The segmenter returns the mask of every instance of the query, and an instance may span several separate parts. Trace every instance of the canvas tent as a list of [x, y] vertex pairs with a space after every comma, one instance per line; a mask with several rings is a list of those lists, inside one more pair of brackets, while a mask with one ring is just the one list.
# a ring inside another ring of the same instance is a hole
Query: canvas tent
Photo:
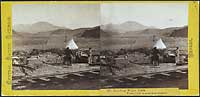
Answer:
[[78, 47], [74, 40], [73, 39], [73, 38], [67, 43], [66, 48], [69, 47], [69, 49], [74, 49], [72, 50], [77, 49], [78, 49]]
[[161, 38], [154, 44], [153, 48], [154, 47], [156, 47], [158, 49], [165, 49], [166, 47], [166, 46], [163, 42]]

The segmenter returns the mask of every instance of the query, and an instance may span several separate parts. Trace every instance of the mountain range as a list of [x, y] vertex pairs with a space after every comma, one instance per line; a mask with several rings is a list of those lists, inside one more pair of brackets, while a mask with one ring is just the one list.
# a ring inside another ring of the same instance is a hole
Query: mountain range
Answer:
[[66, 29], [68, 28], [53, 25], [53, 24], [46, 22], [36, 22], [38, 23], [28, 24], [21, 24], [15, 25], [13, 26], [13, 30], [15, 30], [17, 32], [22, 32], [31, 33], [44, 32], [60, 29]]
[[84, 28], [72, 29], [68, 29], [70, 28], [56, 26], [47, 22], [38, 22], [38, 23], [26, 25], [22, 24], [21, 26], [16, 24], [13, 28], [13, 37], [14, 47], [18, 46], [29, 45], [39, 45], [43, 44], [56, 45], [55, 47], [62, 47], [64, 43], [65, 44], [67, 40], [71, 39], [73, 37], [76, 43], [77, 41], [79, 45], [83, 45], [84, 46], [89, 43], [98, 44], [97, 41], [101, 37], [109, 38], [110, 37], [115, 37], [115, 36], [119, 37], [123, 36], [128, 37], [137, 35], [141, 36], [142, 35], [152, 35], [170, 37], [182, 37], [187, 38], [188, 27], [187, 26], [181, 27], [173, 27], [162, 29], [160, 29], [152, 27], [148, 27], [143, 25], [136, 22], [127, 22], [120, 24], [109, 24], [100, 26]]
[[131, 31], [137, 31], [146, 29], [155, 28], [151, 26], [146, 26], [134, 21], [128, 21], [120, 24], [112, 24], [112, 23], [104, 25], [101, 26], [101, 29], [108, 32], [114, 32], [123, 33]]
[[173, 37], [187, 37], [188, 35], [188, 26], [185, 26], [181, 27], [173, 27], [161, 29], [156, 28], [152, 28], [136, 31], [130, 31], [123, 34], [125, 36], [141, 35], [154, 35], [158, 36]]

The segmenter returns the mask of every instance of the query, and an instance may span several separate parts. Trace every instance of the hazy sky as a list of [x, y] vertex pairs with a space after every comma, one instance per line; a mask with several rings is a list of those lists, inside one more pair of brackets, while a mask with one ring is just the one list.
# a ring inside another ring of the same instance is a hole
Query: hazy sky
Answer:
[[188, 4], [186, 3], [133, 3], [135, 4], [127, 3], [108, 3], [110, 4], [105, 4], [101, 5], [101, 21], [103, 24], [112, 23], [116, 24], [121, 23], [122, 23], [125, 21], [136, 21], [144, 25], [149, 26], [153, 26], [159, 28], [163, 28], [177, 26], [183, 26], [188, 24]]
[[25, 5], [19, 4], [13, 6], [12, 14], [13, 16], [13, 24], [31, 24], [36, 22], [43, 21], [51, 23], [58, 26], [64, 26], [68, 28], [72, 28], [89, 27], [91, 26], [92, 27], [100, 24], [100, 5], [98, 4], [39, 4], [41, 5], [35, 4], [27, 4]]
[[41, 21], [45, 21], [53, 24], [59, 26], [66, 26], [64, 27], [75, 29], [75, 28], [88, 27], [96, 26], [102, 24], [112, 23], [116, 24], [121, 23], [128, 21], [136, 21], [144, 25], [149, 26], [153, 26], [159, 28], [163, 28], [177, 26], [183, 26], [188, 24], [188, 7], [187, 3], [109, 3], [105, 4], [100, 4], [102, 5], [96, 4], [42, 4], [38, 5], [30, 4], [25, 5], [19, 4], [13, 5], [13, 24], [30, 24]]

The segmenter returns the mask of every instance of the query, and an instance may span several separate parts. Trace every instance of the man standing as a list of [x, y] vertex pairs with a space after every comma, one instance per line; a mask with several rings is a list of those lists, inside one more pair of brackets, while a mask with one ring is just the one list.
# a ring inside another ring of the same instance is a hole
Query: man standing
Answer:
[[152, 63], [153, 65], [157, 65], [158, 67], [159, 63], [159, 52], [157, 48], [155, 46], [152, 51]]
[[64, 65], [67, 60], [69, 66], [71, 66], [72, 61], [71, 63], [72, 59], [72, 51], [68, 48], [70, 47], [67, 47], [64, 52], [65, 54], [63, 63]]
[[93, 49], [89, 48], [88, 57], [88, 63], [89, 65], [92, 64], [92, 50]]
[[175, 53], [176, 57], [175, 59], [176, 61], [176, 65], [180, 64], [179, 63], [179, 59], [180, 55], [178, 54], [180, 54], [179, 47], [177, 47], [176, 50], [176, 55]]

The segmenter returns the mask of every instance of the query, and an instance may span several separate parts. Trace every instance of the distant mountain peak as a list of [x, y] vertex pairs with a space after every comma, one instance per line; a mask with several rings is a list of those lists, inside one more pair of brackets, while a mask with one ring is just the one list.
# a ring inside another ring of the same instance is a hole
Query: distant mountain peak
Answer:
[[137, 24], [142, 25], [138, 22], [134, 21], [127, 21], [121, 24]]
[[145, 26], [140, 23], [133, 21], [129, 21], [122, 23], [119, 25], [126, 26], [135, 26], [146, 27], [148, 26]]
[[33, 25], [54, 25], [48, 22], [43, 21], [40, 21], [35, 23], [31, 24]]
[[54, 25], [48, 22], [43, 21], [39, 21], [41, 22], [37, 22], [32, 24], [23, 24], [15, 25], [13, 26], [13, 30], [18, 31], [16, 32], [20, 32], [33, 33], [44, 32], [60, 29], [65, 29], [65, 27], [62, 27]]
[[112, 23], [101, 26], [102, 30], [112, 32], [125, 33], [125, 32], [134, 31], [143, 30], [148, 28], [152, 28], [151, 27], [143, 25], [141, 23], [134, 21], [126, 21], [126, 22], [118, 24], [112, 24]]

